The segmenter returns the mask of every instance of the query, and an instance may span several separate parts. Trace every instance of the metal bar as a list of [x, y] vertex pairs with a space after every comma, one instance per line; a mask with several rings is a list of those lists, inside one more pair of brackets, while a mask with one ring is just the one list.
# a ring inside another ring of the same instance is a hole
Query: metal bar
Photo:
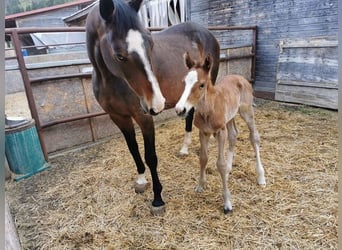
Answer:
[[251, 75], [253, 80], [252, 85], [254, 85], [255, 81], [255, 76], [256, 60], [256, 50], [257, 34], [257, 30], [255, 25], [255, 29], [253, 31], [253, 39], [252, 54], [254, 55], [252, 61], [251, 72], [252, 70]]
[[17, 34], [34, 33], [40, 33], [59, 32], [83, 32], [85, 31], [85, 27], [48, 27], [44, 28], [6, 28], [5, 30], [5, 34], [10, 34], [14, 32], [14, 30]]
[[[212, 30], [255, 30], [257, 26], [208, 26], [207, 29]], [[148, 30], [153, 31], [160, 31], [169, 27], [149, 27]]]
[[[91, 113], [91, 101], [88, 95], [91, 91], [88, 86], [87, 81], [86, 83], [85, 79], [82, 79], [81, 82], [82, 82], [82, 86], [84, 95], [84, 99], [87, 112], [87, 113]], [[93, 119], [89, 118], [89, 123], [92, 137], [92, 141], [95, 142], [97, 138], [97, 136], [95, 126]]]
[[51, 76], [41, 77], [31, 78], [30, 80], [31, 84], [33, 83], [45, 81], [60, 80], [70, 78], [83, 77], [90, 78], [92, 74], [90, 73], [74, 73], [72, 74], [59, 75]]
[[81, 115], [65, 118], [60, 119], [52, 121], [46, 123], [41, 125], [41, 128], [45, 128], [60, 124], [84, 119], [89, 118], [105, 115], [107, 114], [107, 113], [103, 111], [103, 112], [92, 113]]
[[255, 55], [252, 53], [250, 53], [250, 54], [238, 56], [228, 56], [221, 58], [220, 59], [221, 63], [223, 61], [227, 61], [231, 60], [240, 59], [251, 58], [252, 56], [252, 59]]
[[38, 48], [42, 47], [43, 48], [51, 46], [51, 47], [67, 45], [80, 45], [84, 44], [85, 46], [85, 42], [76, 42], [74, 43], [68, 43], [54, 44], [50, 44], [38, 45], [24, 46], [21, 48]]
[[33, 94], [29, 77], [21, 50], [21, 44], [19, 38], [19, 36], [17, 30], [13, 30], [12, 35], [12, 37], [13, 41], [19, 68], [24, 84], [25, 91], [32, 117], [34, 118], [40, 142], [44, 156], [46, 161], [48, 161], [48, 156], [47, 152], [46, 147], [42, 133], [41, 128], [39, 117], [35, 103]]

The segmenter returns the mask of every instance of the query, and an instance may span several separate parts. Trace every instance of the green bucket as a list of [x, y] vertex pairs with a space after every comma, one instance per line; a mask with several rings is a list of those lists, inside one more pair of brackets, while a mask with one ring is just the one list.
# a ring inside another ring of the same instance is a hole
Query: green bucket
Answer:
[[32, 119], [26, 122], [22, 125], [14, 127], [9, 127], [5, 129], [5, 150], [6, 156], [10, 170], [16, 175], [15, 180], [17, 181], [31, 176], [48, 168], [49, 166], [44, 157], [38, 137], [37, 132], [35, 125], [35, 121]]

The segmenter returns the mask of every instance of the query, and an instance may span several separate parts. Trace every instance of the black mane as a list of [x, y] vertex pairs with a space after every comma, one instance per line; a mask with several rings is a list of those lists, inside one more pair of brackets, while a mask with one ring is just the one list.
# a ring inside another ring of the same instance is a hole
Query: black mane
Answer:
[[144, 30], [144, 29], [139, 19], [136, 11], [125, 2], [121, 0], [113, 0], [115, 11], [114, 9], [113, 21], [112, 19], [112, 24], [114, 27], [113, 32], [115, 36], [121, 38], [126, 37], [128, 30], [132, 29], [141, 31]]

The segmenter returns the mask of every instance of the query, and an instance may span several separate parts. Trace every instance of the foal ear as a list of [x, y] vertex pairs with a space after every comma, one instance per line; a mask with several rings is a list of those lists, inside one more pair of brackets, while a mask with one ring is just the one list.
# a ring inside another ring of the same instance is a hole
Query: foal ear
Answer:
[[208, 72], [209, 72], [212, 66], [213, 61], [210, 53], [209, 52], [205, 59], [203, 66], [203, 69]]
[[129, 4], [131, 8], [132, 8], [137, 12], [139, 11], [141, 4], [143, 1], [144, 0], [132, 0], [127, 4]]
[[191, 69], [195, 64], [195, 63], [190, 57], [189, 52], [185, 52], [183, 56], [185, 65], [188, 69]]
[[103, 19], [108, 22], [112, 20], [112, 18], [114, 10], [114, 5], [113, 0], [100, 0], [99, 11], [100, 9], [100, 14]]

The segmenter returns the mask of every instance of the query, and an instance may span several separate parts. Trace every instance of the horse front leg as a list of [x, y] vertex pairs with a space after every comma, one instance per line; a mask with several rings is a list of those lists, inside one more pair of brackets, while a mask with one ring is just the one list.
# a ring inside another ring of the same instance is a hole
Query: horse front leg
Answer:
[[111, 118], [114, 123], [118, 126], [120, 130], [123, 134], [127, 145], [130, 152], [133, 158], [137, 168], [138, 176], [136, 180], [134, 188], [136, 193], [142, 193], [146, 190], [147, 186], [147, 181], [145, 175], [145, 164], [144, 164], [140, 154], [138, 144], [136, 140], [136, 135], [133, 122], [131, 118], [125, 116], [125, 117], [117, 115], [110, 115]]
[[193, 122], [194, 112], [194, 108], [192, 108], [188, 113], [185, 119], [185, 134], [184, 138], [183, 145], [179, 153], [181, 155], [189, 155], [188, 148], [191, 143], [191, 135]]
[[230, 199], [230, 193], [228, 187], [228, 177], [230, 170], [224, 155], [225, 143], [227, 139], [227, 129], [226, 127], [222, 129], [217, 133], [216, 134], [216, 138], [218, 145], [218, 157], [216, 165], [217, 165], [217, 169], [220, 174], [222, 183], [222, 192], [224, 203], [224, 213], [226, 214], [232, 211], [232, 205]]
[[165, 204], [162, 198], [161, 194], [162, 190], [162, 186], [160, 182], [157, 169], [158, 163], [158, 159], [156, 154], [155, 143], [155, 132], [153, 120], [151, 116], [144, 115], [143, 118], [139, 117], [135, 118], [136, 122], [137, 122], [141, 129], [144, 141], [145, 157], [145, 161], [149, 168], [151, 173], [153, 188], [154, 197], [152, 203], [152, 207], [151, 211], [153, 215], [159, 215], [164, 213], [165, 209]]

